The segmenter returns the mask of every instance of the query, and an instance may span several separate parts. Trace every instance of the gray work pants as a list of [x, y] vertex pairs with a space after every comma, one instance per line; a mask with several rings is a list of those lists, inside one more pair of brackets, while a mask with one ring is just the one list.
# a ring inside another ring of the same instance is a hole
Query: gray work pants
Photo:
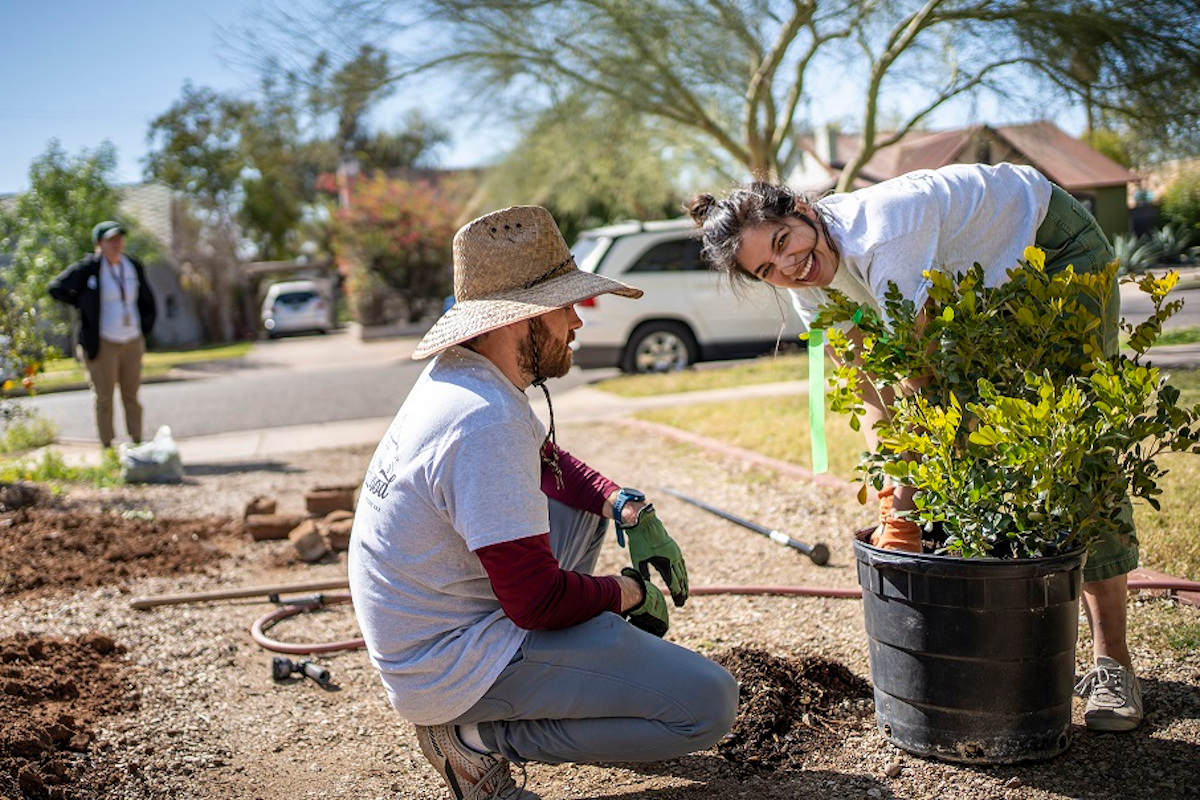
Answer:
[[[673, 758], [712, 746], [731, 728], [737, 710], [738, 685], [728, 671], [703, 656], [638, 629], [617, 615], [607, 611], [586, 622], [563, 630], [529, 632], [519, 652], [480, 701], [452, 723], [478, 723], [483, 743], [513, 762], [578, 763], [655, 761]], [[551, 501], [551, 546], [563, 569], [592, 573], [608, 527], [606, 519]]]

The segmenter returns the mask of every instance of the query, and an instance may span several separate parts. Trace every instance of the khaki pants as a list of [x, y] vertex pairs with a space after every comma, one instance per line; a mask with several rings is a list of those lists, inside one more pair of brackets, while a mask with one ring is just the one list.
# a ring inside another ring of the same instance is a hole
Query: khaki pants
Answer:
[[102, 339], [96, 359], [88, 360], [80, 347], [77, 354], [88, 370], [89, 380], [93, 394], [95, 414], [100, 443], [105, 447], [110, 447], [114, 438], [113, 401], [114, 387], [119, 385], [124, 408], [126, 428], [131, 439], [136, 443], [142, 441], [142, 408], [138, 399], [142, 360], [145, 349], [145, 340], [140, 336], [134, 340], [119, 344]]

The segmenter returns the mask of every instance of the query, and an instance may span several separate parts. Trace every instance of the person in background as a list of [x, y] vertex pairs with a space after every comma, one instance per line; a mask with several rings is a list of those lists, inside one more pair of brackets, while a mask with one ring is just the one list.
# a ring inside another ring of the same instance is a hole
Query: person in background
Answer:
[[[955, 164], [935, 170], [920, 170], [849, 193], [833, 194], [814, 202], [777, 183], [754, 182], [717, 201], [711, 194], [698, 194], [689, 204], [690, 215], [703, 230], [703, 257], [714, 268], [734, 280], [759, 281], [787, 290], [801, 319], [809, 325], [832, 289], [882, 315], [885, 294], [891, 282], [919, 308], [927, 301], [926, 268], [957, 274], [980, 262], [989, 285], [1000, 285], [1031, 244], [1046, 252], [1045, 270], [1052, 276], [1072, 265], [1077, 272], [1097, 273], [1113, 260], [1114, 252], [1094, 218], [1079, 202], [1032, 167], [1003, 163], [995, 165]], [[1088, 728], [1111, 731], [1136, 729], [1143, 717], [1141, 689], [1134, 672], [1126, 637], [1127, 576], [1139, 563], [1137, 536], [1123, 540], [1115, 535], [1090, 547], [1084, 568], [1083, 601], [1093, 635], [1095, 666], [1076, 688], [1088, 697], [1085, 718]], [[871, 543], [884, 548], [921, 552], [920, 532], [915, 522], [897, 517], [895, 512], [913, 510], [913, 486], [889, 486], [880, 493], [880, 522]], [[870, 450], [878, 447], [874, 427], [892, 397], [875, 394], [868, 384], [862, 392], [866, 411], [863, 429]], [[1106, 319], [1102, 319], [1105, 353], [1117, 353], [1120, 295], [1114, 281]], [[916, 375], [904, 391], [920, 391], [920, 382]], [[855, 327], [846, 334], [861, 343], [861, 335]]]
[[133, 443], [140, 443], [143, 436], [142, 408], [138, 396], [146, 339], [154, 327], [156, 312], [155, 301], [142, 264], [124, 251], [126, 230], [118, 221], [101, 221], [93, 227], [91, 236], [95, 252], [68, 267], [49, 283], [48, 292], [53, 299], [78, 309], [78, 326], [76, 334], [76, 356], [86, 367], [93, 396], [98, 435], [103, 448], [111, 448], [114, 437], [113, 393], [116, 386], [120, 388], [127, 432]]
[[[552, 405], [548, 433], [531, 407], [525, 390], [550, 378], [564, 376], [571, 367], [574, 332], [582, 324], [573, 304], [607, 292], [637, 298], [641, 290], [577, 268], [552, 216], [543, 208], [525, 205], [491, 213], [465, 225], [453, 238], [455, 302], [422, 339], [412, 357], [435, 356], [406, 399], [368, 466], [348, 554], [350, 587], [359, 624], [392, 706], [414, 725], [421, 750], [456, 798], [536, 798], [514, 781], [509, 764], [660, 761], [712, 746], [731, 728], [737, 708], [738, 684], [725, 669], [699, 654], [664, 640], [669, 624], [668, 606], [650, 577], [652, 568], [662, 577], [677, 607], [689, 596], [685, 560], [642, 492], [621, 487], [556, 446]], [[593, 575], [611, 518], [616, 523], [618, 543], [627, 543], [632, 564], [615, 575]]]

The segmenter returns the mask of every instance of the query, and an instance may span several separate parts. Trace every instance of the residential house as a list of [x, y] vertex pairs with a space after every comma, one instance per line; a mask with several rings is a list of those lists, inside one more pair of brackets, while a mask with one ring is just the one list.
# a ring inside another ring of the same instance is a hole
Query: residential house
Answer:
[[[936, 168], [955, 163], [1015, 163], [1032, 165], [1083, 203], [1093, 213], [1108, 236], [1129, 232], [1128, 185], [1137, 182], [1139, 176], [1047, 121], [1013, 126], [976, 125], [947, 131], [912, 131], [896, 144], [877, 151], [855, 179], [854, 189], [870, 185], [917, 169]], [[826, 128], [801, 139], [802, 156], [796, 169], [788, 177], [788, 184], [800, 191], [823, 192], [834, 188], [843, 168], [862, 150], [862, 138]]]
[[168, 263], [146, 263], [147, 278], [155, 295], [158, 314], [152, 337], [154, 346], [176, 347], [194, 345], [204, 341], [203, 329], [192, 298], [183, 288], [177, 268], [170, 261], [175, 252], [177, 217], [181, 200], [172, 190], [162, 184], [150, 183], [123, 187], [119, 190], [121, 197], [119, 210], [122, 217], [135, 221], [140, 231], [154, 238], [168, 258]]

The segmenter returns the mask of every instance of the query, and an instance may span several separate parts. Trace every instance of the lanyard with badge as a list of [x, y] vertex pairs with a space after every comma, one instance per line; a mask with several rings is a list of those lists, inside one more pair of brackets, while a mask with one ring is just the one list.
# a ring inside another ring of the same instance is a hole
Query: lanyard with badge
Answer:
[[116, 282], [120, 292], [123, 315], [122, 324], [128, 327], [131, 323], [131, 316], [126, 294], [126, 288], [124, 278], [124, 257], [119, 260], [120, 273], [116, 269], [111, 262], [105, 261], [109, 268], [113, 278]]

